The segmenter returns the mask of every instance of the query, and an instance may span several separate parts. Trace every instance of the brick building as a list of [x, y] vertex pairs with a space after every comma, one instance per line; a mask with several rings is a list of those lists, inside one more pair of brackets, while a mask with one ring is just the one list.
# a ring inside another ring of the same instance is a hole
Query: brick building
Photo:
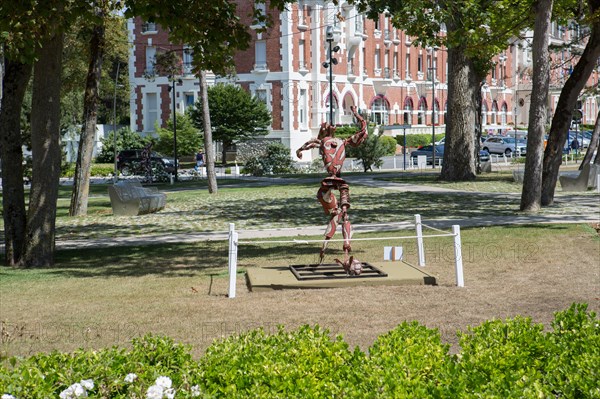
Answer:
[[[389, 17], [381, 15], [377, 21], [367, 19], [344, 0], [336, 6], [329, 2], [313, 0], [300, 0], [282, 12], [272, 13], [273, 25], [266, 33], [253, 32], [253, 42], [250, 48], [236, 56], [236, 82], [264, 101], [272, 113], [273, 121], [268, 138], [278, 140], [294, 150], [317, 134], [320, 122], [329, 121], [331, 108], [335, 124], [352, 124], [350, 107], [355, 106], [373, 122], [384, 126], [384, 133], [394, 135], [398, 125], [411, 125], [410, 133], [444, 133], [447, 106], [447, 51], [443, 48], [423, 48], [414, 46], [411, 38], [402, 31], [392, 27]], [[154, 76], [152, 60], [157, 52], [171, 49], [166, 32], [137, 18], [128, 21], [130, 39], [134, 44], [130, 53], [129, 69], [132, 90], [131, 105], [132, 130], [149, 133], [153, 131], [155, 122], [162, 126], [172, 115], [172, 94], [168, 89], [173, 85], [166, 76]], [[483, 85], [483, 130], [488, 133], [503, 133], [518, 126], [526, 126], [531, 88], [531, 55], [528, 42], [511, 44], [496, 60], [496, 64]], [[180, 46], [184, 65], [180, 83], [175, 84], [175, 106], [179, 113], [198, 100], [198, 79], [190, 73], [191, 55]], [[598, 111], [598, 99], [594, 97], [585, 104], [588, 108], [584, 122], [590, 123]], [[250, 1], [239, 1], [239, 16], [250, 16], [254, 4]], [[329, 46], [340, 49], [330, 55], [338, 60], [336, 65], [322, 66], [330, 60]], [[553, 92], [549, 106], [554, 110], [558, 96]], [[598, 70], [590, 79], [590, 84], [598, 83]], [[561, 77], [553, 77], [554, 87], [558, 87]], [[334, 35], [331, 41], [327, 41], [327, 30]], [[209, 75], [209, 85], [217, 80]], [[330, 71], [332, 75], [331, 91], [329, 77]], [[247, 17], [248, 26], [253, 22]]]

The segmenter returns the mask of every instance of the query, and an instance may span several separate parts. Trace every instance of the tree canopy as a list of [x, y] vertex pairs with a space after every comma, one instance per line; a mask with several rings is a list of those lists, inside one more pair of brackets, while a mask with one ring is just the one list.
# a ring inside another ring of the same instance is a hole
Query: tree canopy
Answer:
[[[257, 98], [252, 96], [240, 86], [231, 84], [220, 83], [208, 88], [208, 101], [210, 112], [210, 119], [214, 141], [221, 141], [225, 148], [236, 142], [241, 142], [249, 140], [257, 136], [266, 134], [271, 122], [271, 115], [265, 104]], [[190, 114], [198, 127], [202, 128], [203, 117], [201, 100], [199, 100]]]

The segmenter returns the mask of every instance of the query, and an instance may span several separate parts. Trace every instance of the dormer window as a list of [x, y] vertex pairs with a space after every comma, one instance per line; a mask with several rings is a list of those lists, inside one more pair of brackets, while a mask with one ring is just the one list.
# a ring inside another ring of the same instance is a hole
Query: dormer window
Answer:
[[150, 22], [144, 22], [142, 25], [142, 33], [148, 34], [149, 33], [155, 33], [157, 32], [157, 28], [156, 23]]

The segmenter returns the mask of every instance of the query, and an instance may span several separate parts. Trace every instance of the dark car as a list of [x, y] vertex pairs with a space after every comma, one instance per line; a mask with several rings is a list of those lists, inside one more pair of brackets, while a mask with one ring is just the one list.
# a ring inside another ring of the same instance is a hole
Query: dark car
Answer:
[[[420, 148], [412, 152], [410, 156], [413, 164], [415, 164], [419, 156], [426, 156], [427, 163], [431, 165], [433, 158], [432, 150], [433, 152], [433, 146], [429, 145]], [[436, 164], [439, 164], [443, 158], [444, 152], [444, 145], [436, 145], [435, 152]], [[481, 162], [486, 162], [490, 160], [490, 155], [488, 151], [484, 150], [480, 150], [479, 155]]]
[[[420, 148], [411, 152], [410, 157], [413, 164], [417, 162], [419, 156], [427, 156], [426, 160], [429, 165], [433, 162], [433, 145], [428, 145]], [[443, 160], [444, 149], [444, 145], [435, 145], [435, 155], [436, 163], [437, 165], [442, 158]]]
[[486, 162], [490, 160], [490, 153], [487, 151], [482, 149], [482, 150], [479, 151], [479, 156], [480, 162]]
[[[117, 157], [117, 167], [121, 174], [126, 175], [143, 174], [143, 162], [142, 149], [129, 149], [120, 151]], [[151, 162], [154, 168], [160, 165], [168, 173], [174, 173], [175, 169], [175, 163], [174, 158], [164, 156], [159, 153], [153, 151], [151, 154]]]

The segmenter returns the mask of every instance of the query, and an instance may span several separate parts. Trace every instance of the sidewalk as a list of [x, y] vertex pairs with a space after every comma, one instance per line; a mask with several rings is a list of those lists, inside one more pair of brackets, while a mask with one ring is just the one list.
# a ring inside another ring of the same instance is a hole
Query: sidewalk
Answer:
[[[438, 229], [451, 230], [452, 225], [459, 225], [463, 227], [494, 226], [501, 225], [551, 223], [600, 223], [600, 195], [558, 194], [554, 200], [560, 204], [564, 203], [569, 204], [568, 213], [544, 214], [521, 214], [514, 216], [498, 216], [490, 215], [465, 218], [448, 218], [424, 219], [423, 224]], [[149, 243], [187, 243], [203, 241], [218, 241], [228, 239], [228, 231], [190, 233], [159, 235], [141, 235], [133, 237], [114, 237], [97, 239], [73, 240], [61, 240], [56, 243], [57, 248], [68, 249], [91, 247], [104, 247], [145, 245]], [[360, 176], [355, 175], [345, 178], [351, 184], [358, 184], [404, 192], [439, 193], [450, 193], [473, 196], [484, 196], [488, 198], [512, 196], [519, 197], [521, 193], [495, 193], [471, 192], [449, 189], [442, 187], [390, 182], [376, 179], [370, 175]], [[252, 230], [248, 229], [237, 230], [240, 240], [273, 238], [280, 237], [323, 236], [325, 229], [325, 219], [323, 225], [286, 228]], [[414, 229], [414, 219], [389, 223], [353, 224], [353, 230], [355, 234]], [[252, 178], [253, 181], [273, 182], [274, 178]], [[298, 180], [284, 179], [294, 183], [298, 183]]]

